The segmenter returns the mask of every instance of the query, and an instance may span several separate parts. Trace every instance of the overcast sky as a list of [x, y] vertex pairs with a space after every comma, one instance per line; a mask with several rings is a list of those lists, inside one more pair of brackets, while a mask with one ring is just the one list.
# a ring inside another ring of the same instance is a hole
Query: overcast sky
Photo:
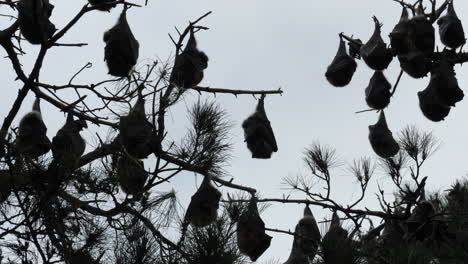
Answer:
[[[353, 159], [365, 156], [375, 157], [368, 142], [368, 125], [375, 123], [378, 115], [372, 112], [356, 115], [355, 111], [367, 109], [363, 94], [372, 72], [360, 61], [351, 85], [337, 89], [327, 83], [324, 74], [337, 49], [339, 31], [367, 40], [373, 32], [372, 16], [376, 15], [383, 24], [383, 35], [386, 42], [388, 33], [399, 19], [401, 7], [391, 0], [357, 0], [351, 1], [335, 0], [321, 1], [299, 0], [292, 1], [252, 0], [223, 1], [215, 0], [193, 1], [185, 0], [171, 1], [149, 0], [149, 7], [129, 10], [128, 19], [133, 32], [140, 43], [139, 65], [143, 65], [153, 59], [168, 60], [175, 52], [167, 33], [175, 34], [174, 26], [184, 28], [189, 20], [193, 20], [208, 11], [214, 12], [201, 23], [211, 29], [198, 34], [199, 48], [207, 53], [210, 59], [202, 86], [238, 89], [276, 89], [280, 87], [286, 92], [282, 95], [267, 96], [265, 107], [278, 141], [279, 151], [269, 160], [253, 160], [243, 141], [241, 122], [255, 109], [256, 101], [252, 96], [213, 95], [207, 94], [202, 97], [217, 100], [229, 113], [234, 125], [232, 132], [234, 147], [233, 158], [227, 170], [237, 183], [257, 188], [262, 197], [280, 197], [290, 194], [281, 183], [284, 177], [306, 172], [302, 160], [304, 148], [316, 141], [335, 147], [345, 165], [351, 163]], [[427, 87], [428, 79], [412, 80], [404, 74], [397, 92], [386, 112], [389, 127], [395, 133], [406, 126], [413, 124], [422, 129], [433, 132], [440, 139], [441, 147], [426, 166], [423, 175], [430, 176], [428, 182], [429, 190], [444, 190], [457, 179], [465, 176], [468, 127], [466, 120], [468, 105], [465, 101], [458, 103], [444, 122], [434, 123], [424, 118], [418, 107], [417, 92]], [[80, 68], [89, 61], [95, 65], [76, 81], [93, 82], [107, 78], [107, 69], [103, 61], [103, 32], [114, 25], [122, 7], [118, 7], [110, 13], [96, 12], [86, 15], [61, 42], [87, 42], [89, 46], [81, 48], [54, 48], [46, 58], [40, 81], [62, 85]], [[302, 214], [303, 206], [274, 204], [262, 215], [267, 227], [292, 230]], [[333, 187], [332, 196], [344, 203], [359, 195], [359, 187], [345, 167], [333, 171]], [[18, 83], [8, 60], [0, 61], [2, 71], [1, 80], [3, 85], [0, 108], [0, 115], [5, 117], [17, 93]], [[194, 91], [169, 113], [169, 119], [173, 124], [170, 131], [175, 139], [183, 135], [186, 128], [186, 107], [199, 97]], [[168, 190], [174, 186], [185, 206], [201, 181], [191, 174], [185, 174], [157, 191]], [[51, 19], [59, 29], [81, 8], [85, 1], [50, 1], [56, 6]], [[280, 234], [270, 234], [274, 237], [271, 246], [260, 261], [276, 258], [282, 261], [287, 259], [292, 243], [292, 237]], [[63, 124], [64, 115], [47, 105], [43, 105], [44, 119], [49, 128], [48, 133], [51, 138]], [[21, 60], [26, 70], [31, 68], [38, 49], [24, 42], [24, 48], [29, 52]], [[379, 170], [373, 180], [384, 186], [390, 199], [393, 188]], [[398, 74], [398, 63], [395, 59], [385, 74], [393, 84]], [[468, 1], [455, 1], [456, 9], [459, 15], [468, 13]], [[313, 207], [313, 212], [319, 221], [331, 215], [330, 211]], [[20, 115], [28, 111], [34, 97], [30, 94], [14, 124], [18, 125]], [[457, 65], [458, 79], [462, 90], [467, 82], [467, 77]], [[93, 127], [83, 134], [90, 140], [97, 128]], [[376, 209], [373, 193], [365, 205]], [[0, 21], [3, 28], [11, 22], [4, 18]], [[291, 197], [305, 198], [302, 194]]]

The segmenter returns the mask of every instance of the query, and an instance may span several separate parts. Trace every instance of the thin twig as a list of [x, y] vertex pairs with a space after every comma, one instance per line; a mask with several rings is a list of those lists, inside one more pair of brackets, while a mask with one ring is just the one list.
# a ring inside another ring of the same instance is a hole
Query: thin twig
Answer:
[[360, 114], [361, 113], [374, 111], [378, 112], [381, 110], [371, 109], [368, 109], [364, 110], [356, 111], [355, 114]]
[[390, 97], [394, 97], [393, 96], [395, 93], [401, 79], [403, 74], [403, 70], [400, 70], [400, 72], [398, 76], [397, 80], [393, 88], [393, 92], [392, 90]]

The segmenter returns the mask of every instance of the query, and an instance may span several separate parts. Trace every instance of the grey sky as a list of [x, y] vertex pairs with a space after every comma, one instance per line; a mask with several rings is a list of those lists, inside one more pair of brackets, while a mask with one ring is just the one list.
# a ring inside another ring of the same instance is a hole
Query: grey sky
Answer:
[[[176, 34], [174, 27], [183, 28], [188, 22], [210, 10], [214, 13], [202, 22], [211, 29], [198, 34], [199, 48], [207, 53], [210, 59], [202, 86], [242, 89], [276, 89], [281, 86], [285, 92], [283, 96], [266, 96], [266, 109], [277, 138], [279, 150], [270, 160], [253, 160], [244, 143], [240, 124], [254, 109], [256, 101], [250, 96], [217, 95], [216, 99], [229, 113], [235, 125], [232, 131], [234, 150], [231, 165], [227, 170], [237, 183], [257, 188], [263, 197], [278, 197], [290, 193], [281, 186], [282, 177], [306, 172], [301, 159], [304, 148], [316, 140], [336, 148], [340, 158], [347, 164], [362, 156], [375, 157], [368, 142], [368, 125], [375, 123], [378, 116], [373, 112], [356, 115], [355, 111], [367, 109], [364, 99], [364, 90], [372, 73], [361, 60], [351, 85], [337, 89], [327, 83], [324, 74], [337, 49], [339, 32], [353, 34], [366, 42], [373, 30], [372, 15], [376, 15], [383, 24], [383, 36], [388, 43], [387, 35], [399, 18], [401, 10], [399, 5], [391, 0], [320, 1], [300, 0], [292, 1], [252, 0], [222, 1], [216, 0], [194, 1], [185, 0], [173, 1], [149, 0], [149, 7], [130, 10], [128, 19], [133, 32], [140, 43], [139, 64], [158, 58], [165, 62], [175, 51], [167, 33]], [[424, 118], [419, 109], [416, 93], [426, 87], [429, 78], [414, 80], [404, 75], [397, 92], [386, 112], [389, 126], [395, 132], [412, 123], [425, 130], [432, 130], [441, 141], [441, 147], [426, 166], [423, 174], [429, 176], [428, 185], [430, 190], [444, 190], [456, 179], [463, 177], [467, 172], [465, 152], [467, 145], [468, 125], [464, 118], [468, 110], [466, 100], [459, 103], [444, 122], [434, 123]], [[103, 61], [103, 32], [113, 26], [120, 11], [120, 7], [109, 13], [96, 12], [87, 15], [61, 42], [87, 42], [89, 46], [82, 48], [54, 48], [44, 63], [41, 80], [48, 83], [63, 84], [80, 68], [89, 61], [95, 66], [79, 77], [76, 82], [94, 82], [107, 78], [107, 69]], [[302, 212], [302, 206], [274, 204], [262, 215], [269, 228], [293, 229]], [[359, 194], [359, 187], [344, 167], [334, 171], [332, 196], [344, 203]], [[5, 117], [16, 95], [19, 82], [13, 82], [14, 74], [7, 60], [0, 60], [3, 73], [1, 79], [3, 83], [0, 112]], [[186, 127], [185, 107], [198, 98], [198, 93], [193, 92], [168, 114], [173, 123], [170, 127], [174, 140], [183, 135]], [[85, 1], [50, 1], [56, 6], [51, 20], [60, 28], [81, 8]], [[259, 261], [275, 258], [285, 261], [288, 257], [293, 237], [273, 233], [272, 245]], [[173, 181], [165, 190], [175, 186], [185, 207], [200, 181], [191, 175], [184, 175]], [[63, 114], [47, 105], [42, 105], [49, 136], [53, 136], [64, 121]], [[30, 70], [37, 48], [23, 42], [29, 54], [21, 58], [25, 68]], [[398, 72], [398, 63], [395, 59], [385, 74], [391, 83], [395, 82]], [[468, 1], [455, 1], [457, 13], [462, 16], [468, 12]], [[331, 212], [313, 207], [314, 216], [320, 220], [329, 216]], [[389, 183], [378, 170], [373, 180], [384, 186]], [[457, 66], [459, 84], [463, 88], [468, 78]], [[34, 97], [30, 94], [19, 115], [28, 110]], [[83, 132], [88, 138], [92, 137], [96, 128]], [[376, 206], [373, 194], [365, 205]], [[10, 23], [7, 19], [1, 18], [2, 28]], [[210, 93], [203, 98], [215, 98]], [[389, 196], [394, 189], [388, 189]]]

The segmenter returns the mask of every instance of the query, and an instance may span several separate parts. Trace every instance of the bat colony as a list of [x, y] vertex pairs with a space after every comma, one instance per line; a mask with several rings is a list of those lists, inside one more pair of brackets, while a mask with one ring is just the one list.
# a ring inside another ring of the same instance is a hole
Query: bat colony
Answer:
[[[369, 141], [375, 153], [382, 158], [391, 158], [399, 152], [399, 147], [388, 126], [383, 112], [389, 105], [396, 87], [392, 90], [392, 86], [383, 73], [395, 56], [398, 60], [402, 71], [413, 78], [422, 78], [430, 74], [429, 83], [425, 89], [417, 93], [422, 114], [428, 119], [435, 122], [443, 121], [449, 114], [452, 107], [464, 98], [464, 91], [459, 87], [454, 68], [455, 61], [453, 59], [456, 54], [456, 49], [464, 45], [466, 41], [462, 24], [455, 11], [453, 1], [449, 1], [446, 13], [437, 20], [440, 40], [447, 47], [441, 52], [435, 52], [435, 30], [430, 16], [425, 13], [421, 1], [415, 8], [413, 17], [410, 17], [407, 6], [403, 6], [401, 17], [389, 35], [390, 48], [381, 37], [381, 25], [377, 18], [373, 18], [375, 26], [373, 34], [367, 42], [363, 44], [360, 40], [347, 37], [341, 34], [338, 51], [325, 73], [326, 78], [330, 84], [336, 87], [342, 87], [348, 85], [351, 81], [357, 66], [355, 59], [362, 59], [369, 68], [375, 71], [370, 79], [369, 84], [365, 90], [365, 99], [368, 106], [381, 112], [377, 123], [369, 126]], [[347, 51], [344, 39], [349, 40], [349, 55]]]
[[[74, 170], [80, 167], [79, 162], [86, 150], [86, 143], [80, 133], [88, 124], [82, 119], [75, 116], [74, 106], [67, 111], [67, 117], [64, 125], [50, 141], [47, 135], [47, 128], [43, 120], [40, 107], [40, 99], [36, 98], [31, 111], [22, 117], [19, 125], [15, 142], [15, 148], [24, 158], [35, 160], [52, 151], [53, 160], [47, 170], [47, 184], [52, 191], [58, 190], [60, 184], [67, 180]], [[145, 100], [142, 94], [143, 87], [138, 87], [138, 98], [128, 114], [120, 117], [117, 140], [120, 144], [120, 150], [113, 154], [112, 168], [123, 192], [130, 195], [138, 195], [143, 192], [148, 176], [142, 161], [156, 151], [155, 141], [156, 133], [154, 126], [147, 118], [145, 110]], [[110, 75], [121, 78], [129, 77], [138, 61], [139, 53], [139, 43], [133, 34], [127, 20], [128, 5], [125, 5], [115, 25], [103, 34], [104, 47], [104, 58]], [[19, 0], [18, 5], [18, 16], [20, 32], [25, 39], [32, 44], [44, 44], [56, 33], [56, 27], [50, 20], [54, 6], [47, 0]], [[170, 79], [170, 84], [180, 88], [188, 89], [197, 85], [204, 79], [204, 71], [208, 66], [208, 56], [198, 49], [194, 28], [191, 28], [189, 38], [182, 52], [176, 56]], [[252, 158], [269, 159], [273, 153], [278, 151], [276, 140], [269, 120], [265, 112], [264, 95], [259, 99], [255, 112], [242, 123], [246, 144], [252, 155]], [[270, 245], [271, 237], [265, 234], [265, 225], [259, 214], [255, 197], [253, 197], [246, 211], [239, 217], [237, 234], [239, 250], [254, 261], [259, 258]], [[206, 175], [198, 189], [192, 197], [185, 215], [185, 222], [196, 227], [204, 227], [216, 220], [221, 194], [212, 183], [212, 176]], [[89, 0], [89, 4], [98, 10], [110, 12], [116, 5], [115, 0]], [[10, 192], [10, 179], [0, 175], [4, 183], [0, 188], [0, 201], [7, 198]], [[77, 263], [85, 258], [79, 252], [67, 260], [71, 263]], [[348, 59], [343, 43], [341, 53]], [[305, 253], [311, 255], [310, 249]], [[355, 65], [354, 59], [349, 58]]]
[[[421, 111], [427, 119], [437, 122], [445, 119], [453, 106], [464, 98], [464, 92], [459, 87], [451, 58], [457, 48], [465, 44], [464, 30], [451, 1], [448, 6], [446, 14], [438, 19], [440, 40], [447, 48], [437, 56], [433, 56], [435, 45], [435, 30], [420, 4], [412, 18], [404, 6], [400, 19], [389, 35], [390, 47], [383, 40], [381, 34], [382, 24], [374, 17], [374, 32], [367, 42], [363, 43], [358, 39], [348, 40], [349, 52], [341, 34], [337, 52], [326, 71], [325, 76], [329, 83], [336, 87], [344, 87], [350, 83], [357, 68], [356, 59], [362, 59], [374, 72], [365, 91], [365, 101], [370, 108], [381, 111], [377, 123], [369, 126], [369, 142], [375, 153], [382, 158], [391, 158], [399, 152], [400, 148], [387, 124], [384, 111], [392, 101], [392, 86], [383, 73], [396, 56], [404, 73], [414, 78], [421, 78], [431, 74], [427, 88], [417, 93]], [[40, 99], [36, 98], [32, 108], [20, 121], [15, 142], [16, 150], [28, 159], [37, 159], [52, 150], [53, 160], [48, 169], [48, 185], [55, 190], [79, 165], [79, 161], [85, 151], [86, 143], [80, 133], [87, 125], [85, 121], [75, 116], [73, 109], [68, 111], [65, 123], [52, 140], [47, 137], [47, 128], [43, 120], [40, 105]], [[138, 98], [126, 116], [120, 116], [118, 141], [120, 145], [119, 153], [114, 153], [112, 166], [122, 191], [130, 195], [138, 195], [145, 191], [145, 184], [148, 178], [143, 161], [156, 151], [155, 126], [147, 119], [142, 91], [144, 87], [138, 87]], [[353, 242], [348, 233], [341, 225], [337, 213], [333, 214], [328, 231], [322, 237], [312, 212], [307, 205], [303, 215], [295, 227], [293, 245], [288, 259], [284, 264], [297, 264], [310, 263], [319, 252], [326, 263], [352, 263], [355, 254]], [[125, 5], [115, 25], [103, 34], [104, 47], [104, 58], [110, 75], [121, 78], [129, 77], [138, 61], [139, 53], [139, 43], [133, 34], [127, 20], [128, 6]], [[50, 20], [54, 6], [47, 0], [18, 0], [18, 18], [21, 35], [32, 44], [44, 44], [55, 34], [57, 28]], [[253, 196], [237, 220], [237, 244], [240, 251], [255, 262], [269, 247], [272, 238], [265, 233], [265, 224], [261, 218], [257, 206], [257, 198]], [[273, 153], [278, 151], [276, 139], [265, 109], [265, 95], [261, 95], [254, 113], [242, 122], [245, 141], [253, 159], [270, 159]], [[188, 90], [198, 84], [204, 79], [204, 71], [208, 66], [208, 56], [198, 49], [194, 28], [190, 28], [189, 38], [183, 50], [176, 57], [169, 81], [171, 85]], [[195, 227], [204, 227], [216, 221], [221, 196], [221, 192], [212, 184], [214, 178], [207, 174], [193, 196], [186, 210], [184, 222]], [[428, 220], [434, 213], [434, 207], [430, 202], [423, 200], [416, 207], [407, 222], [407, 230], [422, 241], [432, 227], [427, 225]], [[382, 235], [384, 242], [396, 235], [402, 235], [402, 228], [387, 220]], [[115, 0], [89, 0], [89, 4], [98, 10], [110, 12], [116, 5]], [[0, 175], [3, 184], [0, 188], [0, 201], [8, 196], [12, 180]]]
[[[417, 93], [421, 111], [428, 119], [437, 122], [447, 117], [452, 107], [464, 98], [464, 93], [459, 87], [451, 58], [457, 48], [465, 44], [464, 30], [451, 1], [446, 14], [438, 19], [440, 41], [448, 48], [433, 57], [435, 46], [435, 30], [420, 4], [412, 18], [404, 6], [400, 19], [389, 35], [390, 47], [383, 40], [381, 34], [382, 24], [374, 17], [374, 32], [366, 44], [357, 39], [349, 40], [349, 54], [341, 35], [337, 52], [325, 74], [329, 83], [336, 87], [344, 87], [350, 83], [357, 68], [356, 59], [362, 59], [374, 72], [365, 91], [365, 99], [368, 107], [381, 111], [377, 123], [369, 126], [369, 142], [375, 153], [382, 158], [391, 158], [399, 152], [400, 148], [387, 124], [384, 111], [389, 106], [392, 96], [392, 86], [383, 73], [396, 56], [404, 73], [414, 78], [421, 78], [431, 74], [427, 88]], [[79, 165], [79, 161], [85, 151], [86, 143], [80, 133], [87, 125], [84, 120], [76, 117], [72, 108], [68, 111], [65, 123], [52, 140], [47, 137], [47, 128], [43, 120], [40, 105], [40, 99], [36, 98], [31, 111], [22, 117], [15, 142], [16, 150], [28, 159], [37, 159], [52, 150], [53, 160], [48, 169], [48, 184], [55, 190]], [[121, 149], [114, 156], [113, 168], [121, 188], [126, 194], [137, 195], [144, 192], [148, 174], [142, 161], [155, 152], [155, 127], [147, 118], [145, 110], [145, 100], [141, 90], [145, 87], [139, 87], [137, 100], [127, 115], [120, 117], [118, 141]], [[296, 225], [291, 253], [285, 264], [299, 264], [311, 262], [319, 251], [325, 263], [352, 263], [354, 256], [354, 247], [348, 233], [341, 225], [338, 215], [334, 213], [328, 230], [322, 238], [310, 207], [306, 206], [303, 216]], [[116, 24], [103, 34], [104, 47], [104, 58], [110, 75], [123, 78], [129, 77], [138, 61], [139, 53], [139, 44], [132, 32], [127, 20], [128, 6], [124, 6]], [[47, 0], [18, 0], [18, 21], [22, 36], [32, 44], [45, 44], [56, 33], [56, 27], [50, 20], [54, 6]], [[265, 224], [261, 218], [257, 206], [257, 198], [253, 196], [237, 221], [237, 244], [240, 251], [255, 262], [269, 247], [272, 238], [265, 233]], [[265, 94], [259, 98], [255, 111], [242, 124], [246, 144], [252, 158], [269, 159], [278, 148], [274, 133], [265, 110]], [[180, 88], [189, 89], [199, 84], [204, 79], [204, 71], [208, 66], [208, 56], [198, 49], [194, 28], [190, 28], [189, 38], [182, 52], [176, 56], [169, 83]], [[186, 210], [184, 222], [195, 227], [205, 227], [217, 219], [221, 193], [212, 183], [214, 178], [207, 174], [193, 196]], [[435, 211], [432, 203], [422, 200], [407, 221], [407, 229], [417, 238], [423, 241], [431, 227], [426, 224]], [[109, 11], [116, 6], [115, 0], [89, 0], [90, 5], [101, 11]], [[401, 233], [400, 228], [387, 220], [383, 233], [384, 240]], [[0, 178], [5, 184], [0, 187], [0, 201], [8, 195], [12, 180], [1, 174]]]
[[[337, 52], [325, 74], [327, 81], [335, 87], [344, 87], [350, 83], [357, 68], [356, 59], [362, 59], [374, 72], [365, 91], [365, 99], [368, 107], [381, 111], [377, 123], [369, 126], [369, 142], [375, 153], [382, 158], [391, 158], [399, 152], [400, 148], [387, 124], [384, 111], [390, 104], [392, 96], [392, 86], [383, 73], [396, 56], [404, 73], [414, 78], [421, 78], [431, 74], [427, 88], [417, 93], [421, 111], [428, 119], [437, 122], [448, 116], [452, 107], [463, 99], [464, 94], [458, 85], [453, 63], [450, 59], [456, 49], [466, 42], [463, 28], [451, 1], [446, 14], [438, 19], [440, 41], [447, 47], [438, 57], [433, 56], [435, 45], [435, 30], [420, 4], [411, 18], [406, 7], [403, 8], [400, 19], [389, 35], [390, 47], [383, 40], [381, 34], [382, 24], [374, 17], [374, 32], [366, 44], [355, 38], [348, 42], [349, 52], [341, 35]], [[48, 184], [56, 189], [78, 166], [80, 158], [85, 152], [86, 144], [80, 133], [87, 125], [84, 120], [75, 118], [73, 110], [69, 110], [65, 123], [51, 142], [47, 136], [47, 128], [43, 120], [40, 105], [40, 99], [36, 98], [31, 111], [21, 118], [15, 142], [16, 150], [26, 158], [37, 159], [52, 150], [53, 161], [49, 166]], [[130, 195], [137, 195], [143, 192], [148, 176], [142, 161], [155, 152], [155, 127], [146, 117], [143, 87], [139, 87], [137, 100], [127, 115], [120, 117], [118, 141], [121, 147], [119, 152], [114, 154], [113, 167], [122, 191]], [[354, 247], [348, 233], [341, 225], [338, 215], [334, 212], [327, 232], [322, 237], [312, 211], [306, 206], [303, 216], [296, 225], [291, 253], [285, 264], [297, 264], [310, 263], [319, 252], [326, 263], [353, 263]], [[116, 24], [104, 33], [104, 58], [110, 75], [117, 77], [129, 77], [138, 61], [139, 53], [139, 44], [132, 32], [127, 20], [128, 7], [124, 6]], [[32, 44], [42, 44], [52, 37], [56, 30], [55, 25], [50, 20], [54, 6], [47, 0], [19, 0], [18, 5], [18, 18], [21, 35]], [[265, 224], [261, 218], [257, 206], [257, 198], [253, 196], [237, 221], [237, 244], [240, 251], [255, 262], [269, 247], [272, 238], [265, 233]], [[278, 148], [271, 124], [265, 112], [265, 95], [261, 95], [255, 110], [242, 124], [246, 145], [253, 159], [269, 159]], [[170, 84], [180, 88], [189, 89], [199, 84], [204, 79], [204, 71], [208, 66], [208, 56], [198, 49], [194, 28], [190, 28], [189, 38], [182, 52], [176, 56], [170, 79]], [[212, 183], [212, 176], [206, 175], [198, 189], [193, 195], [185, 213], [184, 223], [203, 228], [216, 220], [221, 193]], [[408, 232], [422, 241], [432, 227], [427, 224], [435, 209], [430, 202], [424, 200], [419, 203], [406, 223]], [[382, 236], [383, 242], [403, 235], [402, 227], [386, 221]], [[89, 0], [90, 5], [101, 11], [109, 11], [117, 5], [114, 0]], [[4, 184], [0, 188], [0, 201], [8, 196], [12, 180], [1, 174], [0, 179]], [[86, 259], [78, 254], [70, 262], [76, 263]]]

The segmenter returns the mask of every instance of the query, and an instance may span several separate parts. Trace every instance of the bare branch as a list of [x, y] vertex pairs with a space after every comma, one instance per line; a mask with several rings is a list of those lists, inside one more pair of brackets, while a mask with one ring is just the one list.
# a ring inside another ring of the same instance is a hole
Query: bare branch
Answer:
[[240, 94], [258, 95], [267, 94], [278, 94], [282, 95], [283, 92], [281, 88], [280, 88], [276, 90], [234, 90], [230, 89], [218, 88], [204, 87], [196, 86], [189, 89], [194, 90], [200, 92], [206, 92], [215, 94], [218, 93], [223, 93], [232, 94], [236, 96]]

